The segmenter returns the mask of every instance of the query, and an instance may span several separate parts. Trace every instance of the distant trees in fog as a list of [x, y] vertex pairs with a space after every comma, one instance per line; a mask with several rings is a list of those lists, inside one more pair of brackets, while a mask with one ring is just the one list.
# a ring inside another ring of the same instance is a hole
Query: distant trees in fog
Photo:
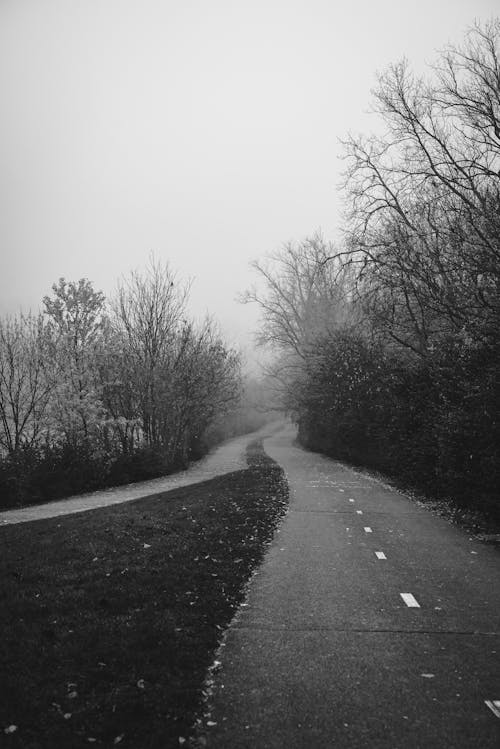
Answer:
[[238, 406], [241, 389], [239, 354], [226, 346], [215, 324], [209, 318], [197, 324], [187, 316], [188, 286], [181, 284], [168, 266], [151, 259], [144, 273], [134, 272], [120, 283], [116, 297], [109, 302], [86, 278], [76, 283], [60, 279], [43, 300], [43, 312], [35, 316], [16, 315], [0, 319], [0, 446], [3, 457], [0, 468], [0, 488], [11, 503], [46, 494], [50, 497], [96, 487], [111, 481], [118, 483], [168, 472], [205, 452], [207, 430], [213, 422]]
[[358, 314], [353, 304], [352, 291], [355, 278], [351, 268], [332, 258], [336, 251], [334, 245], [325, 241], [320, 233], [299, 242], [288, 242], [281, 250], [273, 252], [263, 260], [252, 263], [252, 267], [259, 277], [260, 283], [246, 292], [240, 300], [244, 303], [257, 303], [261, 310], [261, 323], [258, 339], [259, 344], [271, 347], [276, 354], [275, 361], [268, 365], [268, 373], [274, 381], [278, 404], [293, 411], [295, 392], [304, 372], [305, 364], [311, 353], [311, 349], [318, 337], [353, 324]]
[[344, 143], [346, 166], [344, 192], [346, 209], [343, 241], [336, 247], [316, 238], [285, 247], [266, 262], [255, 264], [262, 290], [248, 292], [246, 300], [258, 302], [262, 313], [261, 341], [274, 347], [276, 354], [276, 379], [282, 398], [299, 423], [299, 436], [305, 445], [348, 460], [382, 469], [426, 490], [498, 512], [497, 498], [500, 485], [499, 377], [500, 371], [500, 19], [470, 29], [462, 46], [450, 47], [441, 53], [428, 78], [416, 77], [406, 61], [394, 65], [381, 75], [373, 99], [385, 130], [381, 136], [349, 136]]

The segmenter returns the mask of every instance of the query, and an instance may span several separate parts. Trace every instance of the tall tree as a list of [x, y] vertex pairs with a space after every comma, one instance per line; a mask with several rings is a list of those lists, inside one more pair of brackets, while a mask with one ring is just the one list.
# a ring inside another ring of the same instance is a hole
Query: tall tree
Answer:
[[51, 384], [46, 375], [45, 367], [48, 349], [47, 331], [41, 316], [21, 315], [0, 318], [0, 448], [10, 454], [15, 453], [20, 447], [35, 445], [43, 430], [49, 397], [51, 393]]
[[297, 243], [289, 242], [280, 250], [273, 253], [263, 262], [256, 261], [252, 265], [258, 276], [258, 284], [241, 296], [242, 303], [256, 303], [261, 311], [261, 324], [257, 339], [259, 344], [267, 346], [273, 351], [275, 358], [267, 367], [267, 373], [274, 383], [277, 401], [287, 408], [292, 408], [310, 351], [316, 339], [330, 332], [355, 324], [358, 315], [352, 303], [353, 269], [340, 262], [338, 249], [318, 234]]
[[345, 143], [348, 166], [346, 174], [351, 260], [360, 267], [363, 290], [376, 317], [396, 340], [423, 356], [444, 335], [465, 330], [477, 340], [490, 340], [498, 335], [500, 262], [500, 22], [499, 18], [485, 25], [472, 28], [462, 46], [448, 47], [440, 56], [429, 78], [415, 77], [405, 60], [391, 67], [380, 76], [374, 105], [387, 129], [380, 137], [349, 137]]
[[193, 440], [199, 440], [215, 415], [223, 412], [236, 398], [239, 372], [239, 358], [226, 348], [213, 323], [208, 320], [201, 326], [195, 325], [185, 317], [189, 286], [180, 283], [167, 264], [161, 264], [152, 257], [145, 274], [134, 273], [120, 285], [114, 306], [113, 327], [123, 347], [123, 362], [129, 389], [120, 392], [122, 404], [125, 399], [130, 409], [128, 420], [134, 412], [140, 423], [140, 433], [146, 444], [158, 449], [171, 461], [187, 462]]
[[162, 402], [169, 401], [167, 392], [176, 358], [176, 346], [185, 315], [189, 286], [181, 284], [167, 264], [163, 264], [151, 257], [145, 273], [134, 272], [119, 285], [117, 298], [113, 305], [113, 325], [123, 344], [127, 368], [127, 375], [135, 404], [136, 415], [140, 418], [143, 437], [148, 445], [158, 446], [165, 442], [165, 419], [162, 415]]
[[52, 296], [44, 296], [43, 303], [52, 342], [52, 361], [47, 373], [52, 384], [52, 418], [55, 427], [64, 438], [75, 445], [82, 439], [87, 440], [99, 437], [103, 413], [98, 374], [98, 362], [102, 352], [102, 337], [106, 316], [105, 296], [99, 291], [95, 291], [89, 279], [81, 279], [76, 283], [61, 278], [58, 283], [52, 286]]

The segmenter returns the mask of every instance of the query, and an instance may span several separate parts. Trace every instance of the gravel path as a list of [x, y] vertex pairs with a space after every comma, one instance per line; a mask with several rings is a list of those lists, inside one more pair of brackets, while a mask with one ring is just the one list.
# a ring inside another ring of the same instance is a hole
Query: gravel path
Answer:
[[221, 445], [202, 459], [183, 471], [164, 477], [80, 495], [43, 504], [0, 512], [0, 524], [11, 524], [31, 521], [81, 512], [130, 501], [155, 494], [172, 490], [188, 485], [202, 482], [234, 471], [246, 469], [247, 465], [245, 454], [247, 445], [256, 439], [269, 435], [281, 425], [273, 423], [258, 431], [229, 440]]

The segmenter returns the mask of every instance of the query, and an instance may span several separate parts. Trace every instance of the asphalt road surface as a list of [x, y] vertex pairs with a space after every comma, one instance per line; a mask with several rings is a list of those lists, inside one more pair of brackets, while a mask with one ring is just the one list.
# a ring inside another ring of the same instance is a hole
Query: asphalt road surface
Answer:
[[500, 749], [500, 557], [499, 550], [470, 538], [468, 534], [381, 483], [329, 459], [293, 446], [294, 430], [290, 427], [264, 441], [265, 450], [286, 470], [291, 492], [290, 509], [250, 587], [247, 601], [232, 624], [217, 657], [221, 663], [207, 708], [203, 728], [208, 746], [217, 749], [354, 749], [361, 747], [392, 749]]

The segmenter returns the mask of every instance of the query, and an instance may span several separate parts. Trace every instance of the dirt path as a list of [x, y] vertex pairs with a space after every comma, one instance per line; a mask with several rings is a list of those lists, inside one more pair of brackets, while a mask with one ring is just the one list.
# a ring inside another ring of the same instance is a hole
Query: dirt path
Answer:
[[256, 439], [269, 435], [278, 428], [276, 424], [271, 424], [258, 431], [229, 440], [221, 445], [202, 459], [183, 471], [164, 477], [80, 495], [43, 504], [0, 512], [0, 525], [25, 522], [81, 512], [130, 501], [155, 494], [172, 490], [188, 485], [202, 482], [220, 475], [248, 468], [245, 454], [247, 445]]

